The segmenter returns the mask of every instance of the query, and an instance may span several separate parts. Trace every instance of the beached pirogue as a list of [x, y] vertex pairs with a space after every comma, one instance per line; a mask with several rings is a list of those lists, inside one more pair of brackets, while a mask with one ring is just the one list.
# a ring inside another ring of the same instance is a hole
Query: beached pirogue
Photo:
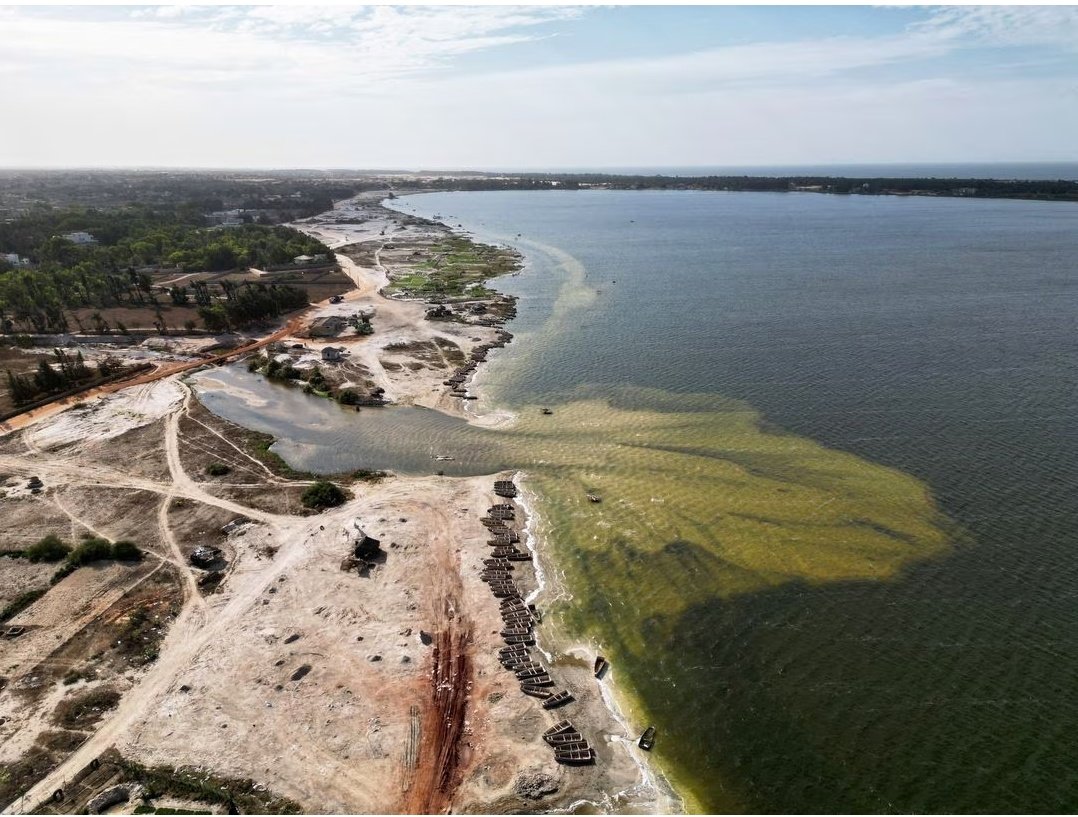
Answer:
[[[518, 549], [519, 533], [510, 526], [516, 519], [515, 506], [509, 502], [491, 506], [482, 521], [492, 535], [487, 544], [493, 548], [491, 557], [482, 560], [481, 580], [488, 584], [494, 596], [500, 599], [500, 613], [504, 624], [500, 634], [506, 646], [499, 649], [498, 658], [502, 666], [513, 673], [524, 694], [542, 701], [543, 708], [550, 710], [575, 701], [569, 690], [553, 691], [555, 684], [546, 666], [533, 659], [529, 648], [535, 645], [534, 627], [541, 619], [535, 605], [526, 603], [514, 578], [515, 562], [531, 561], [531, 554]], [[588, 765], [595, 762], [595, 752], [583, 737], [566, 720], [544, 733], [544, 738], [554, 749], [556, 762], [568, 765]], [[494, 487], [495, 495], [511, 499], [518, 494], [513, 480], [497, 480]]]

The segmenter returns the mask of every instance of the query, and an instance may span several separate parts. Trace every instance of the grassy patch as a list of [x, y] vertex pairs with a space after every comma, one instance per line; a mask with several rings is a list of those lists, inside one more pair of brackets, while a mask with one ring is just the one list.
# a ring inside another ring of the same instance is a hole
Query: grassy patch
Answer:
[[518, 270], [520, 266], [517, 256], [510, 250], [474, 242], [463, 236], [451, 236], [428, 249], [429, 256], [409, 267], [408, 273], [395, 276], [386, 288], [387, 294], [402, 294], [415, 297], [461, 298], [465, 296], [476, 297], [493, 297], [494, 293], [484, 288], [475, 286], [490, 278]]
[[121, 697], [116, 689], [109, 687], [102, 687], [74, 695], [61, 701], [52, 713], [52, 722], [63, 728], [85, 730], [93, 726], [110, 710], [117, 706]]
[[4, 622], [15, 616], [30, 606], [45, 594], [48, 588], [37, 588], [22, 593], [9, 603], [0, 613], [0, 622]]
[[[301, 814], [299, 803], [277, 796], [252, 780], [217, 776], [202, 769], [162, 766], [148, 767], [122, 757], [117, 763], [125, 781], [138, 783], [146, 787], [148, 799], [167, 796], [217, 806], [234, 807], [235, 813], [250, 814]], [[161, 810], [154, 813], [199, 813]]]
[[350, 474], [353, 480], [372, 484], [378, 484], [391, 475], [388, 472], [379, 470], [359, 469]]
[[0, 764], [0, 806], [5, 806], [15, 801], [40, 779], [56, 768], [62, 758], [38, 746], [34, 746], [16, 761]]

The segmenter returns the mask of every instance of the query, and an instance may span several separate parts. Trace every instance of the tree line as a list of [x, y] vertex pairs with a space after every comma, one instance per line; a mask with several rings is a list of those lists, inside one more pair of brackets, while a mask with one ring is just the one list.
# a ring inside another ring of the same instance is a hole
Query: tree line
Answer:
[[[303, 254], [329, 254], [329, 249], [319, 241], [288, 227], [249, 224], [228, 228], [205, 228], [201, 214], [181, 207], [160, 210], [144, 206], [132, 206], [113, 211], [37, 208], [10, 223], [0, 224], [0, 251], [28, 256], [35, 266], [31, 269], [0, 269], [0, 331], [56, 332], [69, 330], [69, 311], [82, 308], [106, 309], [119, 306], [155, 309], [159, 320], [162, 303], [182, 304], [186, 297], [182, 289], [159, 294], [146, 267], [174, 267], [186, 272], [220, 272], [240, 268], [277, 265]], [[277, 303], [299, 301], [299, 296], [288, 292], [272, 298], [245, 296], [241, 304], [225, 307], [234, 325], [275, 314]], [[99, 240], [97, 244], [77, 245], [61, 237], [60, 233], [83, 229]], [[200, 305], [210, 307], [212, 299], [203, 282]], [[226, 285], [225, 299], [233, 302]]]
[[15, 374], [10, 369], [6, 371], [8, 389], [13, 403], [17, 406], [32, 402], [43, 397], [69, 390], [96, 378], [106, 379], [119, 371], [121, 367], [119, 363], [109, 358], [103, 358], [96, 366], [92, 367], [85, 363], [81, 350], [73, 356], [58, 348], [53, 351], [54, 366], [45, 355], [39, 360], [37, 368], [33, 373]]
[[800, 176], [688, 176], [548, 173], [511, 176], [487, 176], [480, 174], [409, 181], [408, 187], [444, 190], [523, 190], [600, 188], [617, 189], [690, 189], [750, 192], [787, 192], [800, 189], [812, 189], [822, 193], [877, 195], [916, 195], [1078, 201], [1078, 181], [1062, 180], [1018, 180], [962, 178], [916, 178]]

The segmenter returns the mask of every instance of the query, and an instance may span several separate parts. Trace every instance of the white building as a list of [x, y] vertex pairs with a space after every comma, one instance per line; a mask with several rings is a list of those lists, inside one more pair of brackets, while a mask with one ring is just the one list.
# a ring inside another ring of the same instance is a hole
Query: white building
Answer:
[[17, 253], [5, 253], [3, 256], [3, 260], [14, 268], [30, 267], [30, 263], [29, 259], [20, 257]]
[[76, 231], [63, 234], [61, 237], [77, 245], [86, 245], [96, 243], [96, 239], [89, 233], [82, 231]]
[[212, 224], [225, 227], [232, 226], [238, 226], [244, 224], [244, 218], [248, 211], [241, 209], [234, 209], [230, 210], [210, 212], [207, 216], [208, 221]]

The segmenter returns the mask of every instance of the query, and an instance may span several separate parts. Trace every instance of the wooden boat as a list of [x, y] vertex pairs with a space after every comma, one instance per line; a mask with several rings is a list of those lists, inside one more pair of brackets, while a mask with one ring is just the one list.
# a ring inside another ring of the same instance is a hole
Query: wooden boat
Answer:
[[600, 655], [596, 657], [594, 665], [594, 677], [601, 679], [609, 667], [609, 663], [606, 658]]
[[562, 743], [553, 746], [556, 755], [559, 753], [566, 753], [576, 751], [588, 750], [591, 748], [586, 740], [581, 738], [575, 741]]
[[656, 731], [655, 726], [649, 726], [644, 732], [639, 739], [638, 744], [640, 748], [649, 751], [653, 748]]
[[522, 692], [526, 695], [544, 700], [548, 699], [552, 693], [547, 689], [537, 686], [526, 684], [521, 684], [520, 687]]
[[545, 701], [542, 705], [544, 709], [550, 710], [569, 703], [575, 700], [571, 693], [567, 689], [555, 694], [550, 698]]
[[564, 746], [580, 743], [587, 744], [580, 732], [574, 731], [559, 733], [546, 738], [545, 739], [548, 744], [555, 747]]
[[594, 750], [590, 747], [583, 749], [578, 749], [558, 751], [555, 752], [555, 760], [559, 763], [566, 765], [592, 765], [595, 761], [595, 757]]
[[530, 553], [518, 551], [507, 556], [506, 559], [510, 561], [516, 561], [520, 562], [525, 561], [531, 561], [532, 557]]
[[540, 664], [536, 663], [534, 665], [521, 670], [516, 673], [518, 679], [525, 680], [528, 678], [548, 674], [548, 670]]
[[593, 503], [600, 503], [602, 500], [601, 496], [593, 493], [587, 493], [586, 496], [589, 501]]
[[534, 646], [535, 642], [534, 635], [530, 634], [525, 636], [506, 636], [502, 638], [508, 645], [517, 645]]
[[553, 414], [552, 410], [548, 408], [541, 408], [541, 413], [548, 416]]
[[545, 673], [546, 670], [541, 663], [530, 661], [521, 665], [517, 673], [518, 677], [523, 679], [526, 675], [536, 671], [539, 673]]
[[519, 679], [521, 684], [536, 687], [553, 687], [554, 683], [548, 674], [541, 674], [528, 677], [523, 679]]
[[552, 735], [569, 731], [575, 731], [575, 729], [569, 720], [562, 720], [546, 730], [544, 732], [542, 736], [544, 739]]

